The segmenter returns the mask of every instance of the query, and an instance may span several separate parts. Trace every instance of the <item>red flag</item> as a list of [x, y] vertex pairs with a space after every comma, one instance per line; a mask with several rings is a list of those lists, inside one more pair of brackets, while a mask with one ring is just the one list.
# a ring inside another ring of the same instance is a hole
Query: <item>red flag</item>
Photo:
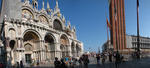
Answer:
[[108, 26], [110, 30], [111, 29], [111, 25], [106, 17], [107, 24], [107, 28]]

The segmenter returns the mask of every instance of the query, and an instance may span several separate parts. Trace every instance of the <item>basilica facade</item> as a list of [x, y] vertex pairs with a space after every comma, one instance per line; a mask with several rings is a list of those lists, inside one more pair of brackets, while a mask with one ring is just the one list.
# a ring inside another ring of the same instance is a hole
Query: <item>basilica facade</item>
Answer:
[[[56, 57], [60, 58], [68, 56], [73, 57], [80, 57], [83, 53], [83, 44], [81, 41], [77, 40], [76, 34], [76, 30], [74, 26], [71, 26], [71, 24], [68, 20], [66, 26], [66, 21], [64, 16], [61, 13], [58, 5], [58, 1], [56, 0], [56, 5], [54, 9], [51, 9], [48, 0], [47, 1], [47, 3], [43, 2], [45, 1], [43, 0], [42, 5], [42, 9], [40, 10], [38, 10], [39, 5], [37, 0], [28, 1], [30, 0], [2, 0], [0, 16], [0, 26], [1, 32], [0, 30], [1, 36], [1, 41], [0, 47], [2, 47], [1, 50], [1, 56], [7, 55], [6, 56], [6, 61], [11, 63], [12, 64], [13, 64], [22, 60], [23, 62], [31, 64], [33, 60], [34, 61], [44, 62], [46, 61], [51, 62], [49, 61], [54, 61], [55, 56]], [[47, 7], [43, 7], [46, 3]]]

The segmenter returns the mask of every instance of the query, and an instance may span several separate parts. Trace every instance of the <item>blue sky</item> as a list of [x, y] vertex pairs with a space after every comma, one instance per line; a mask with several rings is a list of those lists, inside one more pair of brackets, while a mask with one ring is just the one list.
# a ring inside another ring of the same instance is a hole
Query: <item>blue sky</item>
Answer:
[[[77, 34], [77, 38], [84, 43], [84, 48], [87, 52], [89, 50], [92, 51], [97, 51], [99, 46], [100, 48], [107, 39], [106, 26], [106, 13], [108, 18], [109, 18], [108, 0], [58, 0], [59, 2], [59, 6], [61, 10], [61, 12], [65, 17], [67, 21], [68, 19], [71, 23], [71, 25], [76, 26]], [[150, 0], [140, 0], [139, 14], [140, 30], [140, 34], [141, 36], [150, 37], [150, 26], [149, 28], [150, 22]], [[136, 25], [137, 21], [136, 16], [136, 0], [125, 0], [125, 15], [126, 29], [126, 33], [130, 35], [136, 35]], [[50, 5], [52, 9], [55, 7], [55, 0], [49, 0]], [[42, 0], [39, 0], [39, 9], [41, 9], [42, 4]], [[46, 3], [47, 0], [45, 0]], [[46, 4], [45, 5], [46, 7]], [[92, 49], [89, 49], [90, 48]]]

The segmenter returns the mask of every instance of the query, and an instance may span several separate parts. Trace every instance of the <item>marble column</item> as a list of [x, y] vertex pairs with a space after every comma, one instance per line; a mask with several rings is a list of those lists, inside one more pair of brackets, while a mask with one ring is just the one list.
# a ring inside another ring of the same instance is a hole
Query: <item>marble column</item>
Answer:
[[41, 56], [40, 60], [43, 61], [44, 59], [44, 40], [40, 40], [40, 56]]
[[73, 50], [74, 52], [73, 51], [74, 57], [77, 57], [77, 54], [76, 45], [73, 49], [75, 50]]
[[73, 55], [71, 53], [71, 45], [68, 45], [69, 56]]
[[24, 55], [25, 48], [23, 46], [23, 38], [19, 37], [15, 39], [17, 39], [17, 50], [16, 50], [18, 55], [17, 56], [17, 60], [18, 62], [21, 61], [25, 62], [25, 53]]
[[60, 43], [55, 42], [54, 44], [55, 48], [55, 57], [58, 57], [60, 59], [62, 55], [61, 56], [62, 53], [60, 47]]
[[11, 54], [11, 48], [9, 46], [10, 37], [9, 39], [7, 36], [5, 41], [6, 47], [7, 59], [6, 62], [7, 60], [7, 67], [13, 66], [11, 64], [12, 59]]

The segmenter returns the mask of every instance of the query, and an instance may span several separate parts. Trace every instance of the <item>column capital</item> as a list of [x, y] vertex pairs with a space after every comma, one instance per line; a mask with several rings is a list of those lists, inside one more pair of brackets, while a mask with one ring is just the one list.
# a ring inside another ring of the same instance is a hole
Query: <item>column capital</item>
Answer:
[[40, 42], [44, 42], [44, 40], [39, 40]]
[[24, 40], [23, 39], [22, 37], [16, 37], [16, 39], [20, 40]]

